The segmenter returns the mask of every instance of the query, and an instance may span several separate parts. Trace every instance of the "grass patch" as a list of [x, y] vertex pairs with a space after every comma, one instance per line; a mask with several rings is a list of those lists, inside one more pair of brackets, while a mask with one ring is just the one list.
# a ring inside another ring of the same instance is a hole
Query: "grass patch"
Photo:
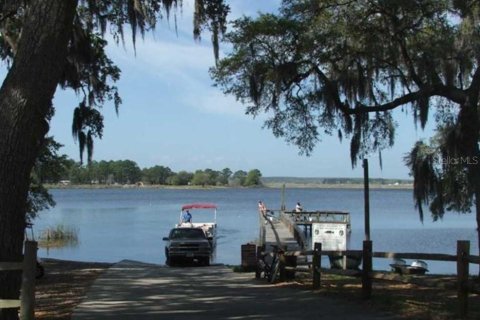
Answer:
[[53, 227], [49, 227], [41, 232], [38, 243], [39, 247], [56, 248], [68, 246], [72, 247], [78, 245], [78, 232], [75, 228], [62, 225], [58, 225]]
[[[389, 280], [373, 280], [372, 298], [365, 301], [362, 297], [362, 289], [361, 278], [322, 273], [321, 278], [321, 289], [316, 292], [321, 295], [341, 300], [346, 300], [360, 304], [376, 310], [381, 310], [405, 319], [432, 319], [437, 320], [458, 319], [458, 307], [457, 292], [455, 286], [450, 283], [455, 281], [453, 276], [448, 277], [444, 276], [427, 276], [425, 282], [428, 282], [428, 286], [411, 283], [406, 283], [407, 279], [402, 279], [402, 282]], [[469, 310], [468, 319], [480, 319], [480, 295], [476, 294], [469, 294]], [[307, 274], [303, 277], [296, 273], [296, 280], [302, 283], [306, 288], [312, 288], [311, 276]], [[444, 282], [447, 281], [446, 285], [440, 285], [436, 282]]]

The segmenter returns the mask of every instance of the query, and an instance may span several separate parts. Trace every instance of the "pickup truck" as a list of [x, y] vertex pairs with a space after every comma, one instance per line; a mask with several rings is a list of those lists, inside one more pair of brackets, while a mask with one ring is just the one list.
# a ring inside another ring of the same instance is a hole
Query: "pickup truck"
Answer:
[[210, 265], [210, 259], [213, 250], [212, 245], [202, 228], [190, 227], [176, 227], [171, 230], [168, 237], [164, 237], [163, 240], [166, 241], [165, 251], [166, 261], [167, 265], [172, 266], [181, 262], [197, 262], [206, 266]]

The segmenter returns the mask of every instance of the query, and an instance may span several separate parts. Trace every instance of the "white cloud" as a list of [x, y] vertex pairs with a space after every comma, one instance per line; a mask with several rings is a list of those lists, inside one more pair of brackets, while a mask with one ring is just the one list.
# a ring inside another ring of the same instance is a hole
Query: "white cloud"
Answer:
[[248, 118], [245, 115], [245, 107], [237, 101], [231, 96], [225, 96], [219, 89], [213, 88], [209, 88], [205, 90], [195, 91], [187, 93], [181, 98], [184, 103], [190, 106], [198, 109], [205, 113], [237, 116], [243, 118]]
[[181, 71], [184, 72], [191, 71], [189, 72], [207, 71], [209, 66], [214, 64], [213, 55], [211, 49], [201, 44], [196, 43], [192, 40], [186, 43], [180, 39], [162, 39], [156, 40], [149, 36], [146, 39], [137, 43], [136, 56], [134, 55], [132, 46], [128, 44], [126, 50], [118, 47], [110, 47], [109, 52], [115, 61], [127, 66], [137, 68], [139, 67], [150, 73], [155, 73], [159, 71], [166, 72], [173, 74]]
[[191, 41], [157, 41], [148, 37], [144, 41], [137, 43], [136, 57], [127, 46], [127, 51], [122, 48], [111, 47], [109, 51], [113, 59], [124, 71], [124, 78], [132, 70], [149, 75], [158, 82], [158, 88], [170, 88], [169, 97], [188, 107], [196, 108], [206, 113], [245, 117], [244, 112], [245, 108], [231, 96], [226, 96], [217, 88], [213, 87], [213, 83], [209, 76], [208, 71], [214, 64], [212, 49], [208, 46]]
[[[140, 73], [148, 74], [158, 82], [158, 87], [169, 89], [170, 98], [188, 107], [195, 108], [209, 114], [216, 114], [239, 117], [249, 119], [245, 114], [245, 107], [232, 96], [225, 96], [219, 88], [214, 88], [208, 73], [209, 68], [214, 66], [214, 58], [209, 33], [204, 34], [202, 42], [195, 42], [192, 37], [194, 0], [185, 0], [181, 9], [181, 13], [177, 13], [177, 23], [178, 37], [175, 31], [175, 18], [172, 14], [169, 21], [165, 19], [159, 23], [154, 34], [147, 34], [144, 39], [138, 39], [136, 46], [136, 56], [130, 42], [126, 40], [126, 49], [115, 46], [109, 47], [109, 53], [115, 62], [127, 73], [132, 69]], [[254, 15], [259, 11], [275, 11], [278, 7], [281, 0], [268, 1], [248, 0], [233, 0], [227, 2], [231, 8], [229, 20], [235, 19], [244, 14], [250, 14]], [[129, 39], [130, 35], [126, 33], [125, 38]]]

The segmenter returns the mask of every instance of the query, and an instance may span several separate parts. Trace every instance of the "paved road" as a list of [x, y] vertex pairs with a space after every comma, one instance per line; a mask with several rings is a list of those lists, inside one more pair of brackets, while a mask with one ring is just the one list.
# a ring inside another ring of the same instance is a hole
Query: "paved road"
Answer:
[[100, 277], [96, 281], [89, 291], [85, 300], [74, 312], [72, 320], [109, 319], [190, 319], [276, 319], [396, 319], [388, 315], [365, 310], [360, 306], [323, 298], [311, 291], [289, 286], [274, 286], [263, 280], [254, 280], [252, 273], [234, 273], [229, 268], [222, 266], [179, 268], [172, 268], [125, 260], [113, 266]]

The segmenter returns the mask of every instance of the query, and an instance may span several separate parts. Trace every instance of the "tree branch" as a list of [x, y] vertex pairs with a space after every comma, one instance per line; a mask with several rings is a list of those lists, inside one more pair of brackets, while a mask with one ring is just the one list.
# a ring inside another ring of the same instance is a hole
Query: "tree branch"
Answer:
[[466, 100], [467, 92], [454, 87], [442, 85], [438, 85], [436, 86], [430, 87], [414, 92], [404, 95], [389, 102], [381, 105], [368, 106], [359, 102], [357, 103], [357, 107], [354, 109], [350, 109], [347, 111], [351, 114], [356, 114], [368, 112], [376, 112], [387, 111], [392, 110], [398, 107], [406, 104], [411, 103], [425, 96], [429, 97], [438, 96], [444, 97], [454, 102], [459, 104], [463, 104]]
[[17, 51], [17, 41], [16, 41], [11, 37], [6, 29], [0, 28], [0, 32], [2, 32], [3, 33], [5, 42], [9, 45], [12, 51], [13, 55], [15, 55]]
[[359, 102], [357, 104], [355, 109], [349, 109], [349, 114], [358, 114], [368, 112], [374, 112], [387, 111], [392, 110], [398, 107], [406, 104], [411, 103], [417, 100], [424, 95], [421, 90], [419, 91], [413, 92], [402, 96], [387, 103], [380, 105], [368, 106]]
[[478, 94], [478, 93], [480, 89], [480, 67], [477, 67], [477, 68], [472, 78], [471, 84], [469, 88], [467, 89], [470, 93], [471, 92]]
[[0, 23], [4, 23], [4, 21], [5, 21], [11, 17], [12, 17], [17, 14], [18, 9], [14, 9], [16, 10], [10, 10], [12, 11], [5, 13], [7, 14], [0, 14]]
[[317, 65], [313, 65], [312, 68], [326, 87], [328, 91], [329, 94], [334, 102], [336, 107], [344, 113], [347, 114], [352, 114], [352, 109], [351, 109], [340, 100], [340, 94], [339, 94], [337, 86], [323, 73]]
[[[397, 17], [376, 4], [370, 3], [372, 5], [385, 17], [385, 21], [386, 19], [390, 20], [385, 22], [388, 24], [391, 24], [393, 27], [393, 35], [391, 36], [392, 40], [398, 44], [400, 48], [400, 51], [411, 78], [419, 88], [423, 86], [423, 82], [416, 72], [413, 61], [408, 52], [406, 45], [404, 31], [408, 27], [404, 26], [400, 31], [396, 27], [399, 22]], [[408, 26], [409, 28], [413, 26]]]

